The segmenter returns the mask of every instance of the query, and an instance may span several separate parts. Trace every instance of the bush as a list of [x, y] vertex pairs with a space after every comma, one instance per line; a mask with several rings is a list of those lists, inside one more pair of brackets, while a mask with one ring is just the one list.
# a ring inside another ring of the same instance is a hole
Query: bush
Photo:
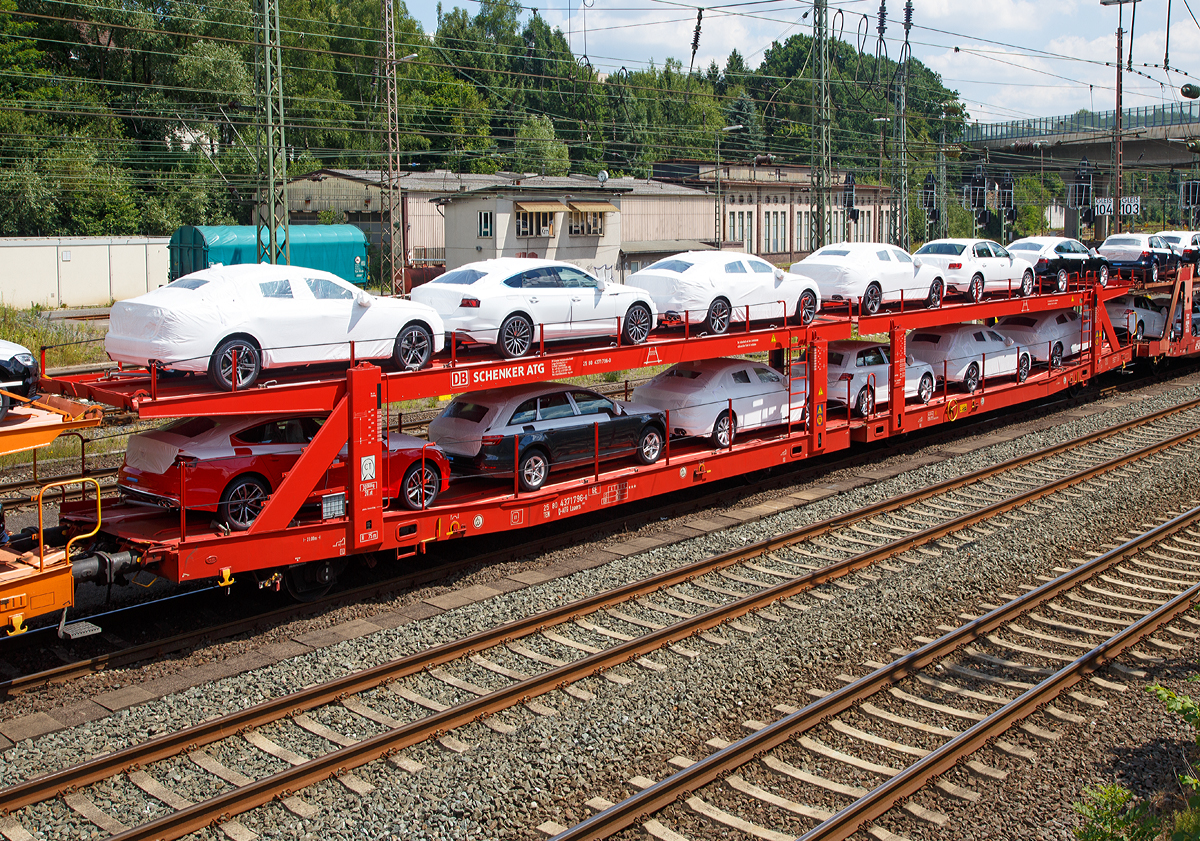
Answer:
[[1088, 788], [1084, 793], [1085, 802], [1074, 804], [1073, 809], [1085, 819], [1083, 825], [1074, 830], [1075, 837], [1081, 841], [1151, 841], [1157, 837], [1160, 826], [1159, 819], [1149, 814], [1149, 806], [1145, 802], [1135, 803], [1133, 795], [1128, 789], [1116, 784]]

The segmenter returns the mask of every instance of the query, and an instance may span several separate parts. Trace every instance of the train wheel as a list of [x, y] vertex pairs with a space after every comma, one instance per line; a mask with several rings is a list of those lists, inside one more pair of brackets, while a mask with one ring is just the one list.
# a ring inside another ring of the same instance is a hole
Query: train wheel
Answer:
[[285, 569], [283, 573], [284, 584], [289, 594], [296, 600], [302, 602], [311, 602], [322, 598], [330, 592], [337, 580], [338, 575], [344, 566], [344, 562], [325, 561], [302, 564]]

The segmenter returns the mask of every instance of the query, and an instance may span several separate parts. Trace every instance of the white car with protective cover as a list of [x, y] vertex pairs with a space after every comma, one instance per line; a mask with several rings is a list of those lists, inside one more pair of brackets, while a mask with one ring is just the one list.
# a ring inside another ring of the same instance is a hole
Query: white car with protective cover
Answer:
[[[830, 343], [828, 347], [827, 368], [828, 377], [827, 388], [829, 401], [851, 405], [860, 416], [873, 414], [877, 405], [886, 404], [890, 401], [891, 351], [889, 345], [869, 340], [844, 340]], [[936, 377], [931, 366], [916, 359], [910, 353], [905, 363], [905, 398], [917, 397], [922, 404], [930, 402], [934, 394]]]
[[1060, 367], [1065, 356], [1074, 356], [1091, 346], [1082, 317], [1073, 308], [1041, 312], [1033, 312], [1010, 315], [1003, 318], [995, 325], [995, 329], [1005, 337], [1012, 338], [1017, 345], [1029, 350], [1035, 362], [1043, 363], [1048, 361], [1052, 368]]
[[1025, 383], [1032, 366], [1032, 354], [1024, 347], [1019, 348], [1014, 340], [1003, 336], [994, 329], [979, 324], [965, 323], [920, 329], [912, 332], [907, 339], [909, 353], [917, 359], [930, 365], [937, 379], [961, 384], [969, 392], [976, 392], [985, 378], [1015, 376], [1018, 382]]
[[405, 300], [374, 296], [328, 272], [296, 266], [261, 264], [210, 267], [190, 274], [133, 299], [116, 302], [111, 308], [105, 349], [112, 361], [145, 367], [154, 361], [167, 371], [206, 372], [214, 386], [225, 391], [233, 387], [235, 358], [238, 389], [254, 385], [263, 370], [355, 359], [391, 358], [401, 368], [412, 370], [422, 367], [443, 347], [444, 330], [440, 317], [431, 308]]
[[725, 333], [732, 322], [767, 320], [783, 323], [808, 325], [814, 319], [820, 303], [820, 294], [816, 283], [807, 277], [781, 270], [758, 256], [728, 251], [691, 251], [662, 259], [630, 275], [626, 280], [627, 285], [645, 290], [653, 298], [661, 323], [703, 324], [707, 332], [716, 334]]
[[1148, 296], [1130, 294], [1105, 301], [1105, 307], [1114, 328], [1120, 333], [1131, 332], [1135, 341], [1140, 341], [1147, 338], [1161, 338], [1165, 329], [1167, 306], [1158, 306]]
[[811, 278], [817, 284], [823, 306], [826, 310], [845, 312], [848, 306], [856, 314], [872, 315], [878, 312], [884, 302], [901, 300], [911, 304], [921, 303], [928, 308], [940, 308], [945, 290], [945, 281], [937, 267], [922, 265], [901, 248], [883, 243], [860, 243], [844, 242], [824, 247], [791, 266], [791, 272]]
[[1009, 292], [1025, 297], [1034, 294], [1035, 274], [1032, 261], [1014, 255], [994, 241], [977, 239], [939, 239], [927, 243], [914, 253], [913, 259], [924, 265], [935, 266], [943, 274], [947, 292], [965, 295], [969, 302], [980, 302], [988, 292]]
[[656, 309], [650, 296], [643, 290], [598, 278], [569, 262], [523, 258], [497, 258], [471, 263], [447, 272], [413, 290], [412, 299], [435, 309], [443, 320], [449, 338], [493, 345], [506, 359], [528, 355], [544, 340], [619, 336], [622, 344], [644, 343], [656, 323]]
[[762, 363], [741, 359], [718, 358], [678, 363], [634, 390], [633, 399], [637, 402], [667, 412], [671, 436], [709, 436], [716, 447], [728, 447], [737, 432], [804, 420], [806, 395], [803, 379], [797, 380], [793, 387], [786, 376]]

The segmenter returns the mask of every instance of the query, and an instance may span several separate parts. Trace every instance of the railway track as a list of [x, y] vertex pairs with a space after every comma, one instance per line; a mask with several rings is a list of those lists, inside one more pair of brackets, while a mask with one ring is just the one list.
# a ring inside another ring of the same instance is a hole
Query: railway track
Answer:
[[[543, 553], [589, 538], [598, 526], [587, 522], [566, 532], [558, 531], [485, 553], [455, 553], [460, 557], [436, 559], [441, 546], [434, 546], [430, 552], [435, 561], [419, 571], [335, 593], [321, 599], [215, 625], [193, 628], [167, 637], [86, 656], [45, 669], [41, 664], [22, 674], [17, 664], [26, 657], [21, 651], [25, 646], [44, 651], [40, 636], [52, 631], [49, 625], [30, 634], [6, 640], [8, 665], [12, 677], [0, 682], [0, 695], [11, 696], [48, 683], [61, 683], [71, 679], [191, 649], [198, 646], [306, 616], [319, 615], [344, 604], [365, 602], [390, 596], [474, 569]], [[748, 494], [782, 486], [857, 463], [863, 458], [856, 454], [761, 479], [749, 488], [740, 484], [643, 510], [636, 515], [637, 522], [651, 522], [726, 504]], [[1049, 457], [1078, 445], [1125, 432], [1200, 406], [1199, 400], [1143, 416], [1145, 417], [1098, 432], [1084, 439], [1044, 450], [1038, 457]], [[108, 639], [125, 639], [147, 622], [140, 614], [147, 605], [141, 604], [111, 612], [109, 619], [116, 627]], [[87, 646], [108, 648], [104, 637], [90, 637]], [[934, 441], [946, 435], [943, 430], [936, 430], [928, 434]], [[995, 421], [979, 420], [981, 426], [990, 427]], [[958, 434], [971, 431], [969, 426], [957, 429]]]
[[[634, 826], [663, 841], [686, 841], [688, 835], [677, 830], [679, 823], [746, 832], [769, 841], [800, 837], [802, 841], [838, 841], [862, 830], [883, 841], [903, 838], [876, 821], [899, 808], [910, 813], [904, 817], [944, 826], [945, 816], [909, 798], [990, 742], [1003, 751], [1033, 759], [1032, 752], [1002, 739], [1014, 726], [1043, 741], [1053, 741], [1055, 732], [1025, 720], [1041, 709], [1056, 720], [1079, 724], [1084, 718], [1054, 707], [1051, 702], [1068, 693], [1082, 705], [1096, 707], [1107, 703], [1093, 692], [1125, 688], [1094, 674], [1125, 652], [1146, 640], [1161, 652], [1178, 651], [1182, 646], [1150, 636], [1164, 627], [1178, 639], [1197, 639], [1200, 621], [1184, 616], [1184, 630], [1167, 626], [1200, 600], [1200, 506], [1163, 523], [980, 616], [962, 616], [967, 622], [889, 663], [867, 663], [876, 669], [821, 697], [801, 709], [778, 705], [782, 717], [771, 723], [746, 721], [751, 734], [737, 741], [709, 740], [715, 752], [699, 760], [676, 756], [670, 763], [680, 769], [658, 782], [638, 778], [631, 784], [643, 790], [616, 804], [593, 800], [596, 816], [554, 834], [554, 841], [602, 840]], [[893, 757], [918, 758], [897, 769], [830, 746], [830, 735], [856, 745], [860, 754], [882, 746]], [[788, 821], [782, 828], [761, 826], [743, 815], [760, 814], [765, 806], [811, 825], [806, 831]], [[831, 793], [847, 805], [834, 809], [793, 800], [796, 791]], [[938, 779], [939, 795], [974, 802], [979, 794]], [[796, 752], [823, 764], [824, 774], [814, 774], [797, 767]], [[974, 761], [971, 770], [979, 777], [1001, 778], [1005, 772]], [[862, 770], [880, 781], [869, 790], [860, 784]], [[903, 731], [902, 741], [879, 734], [886, 730]], [[1145, 677], [1141, 670], [1122, 668], [1125, 677]], [[790, 759], [780, 758], [780, 746], [793, 747]], [[1134, 653], [1143, 661], [1155, 662], [1156, 656]], [[765, 784], [749, 782], [747, 771]]]
[[[432, 738], [454, 741], [451, 730], [478, 720], [500, 733], [512, 731], [505, 714], [519, 704], [540, 715], [538, 697], [559, 688], [586, 702], [592, 694], [575, 684], [595, 674], [616, 683], [629, 680], [611, 670], [631, 661], [655, 669], [646, 656], [665, 647], [684, 658], [700, 656], [691, 646], [723, 646], [720, 631], [750, 613], [767, 621], [781, 621], [774, 611], [804, 611], [816, 603], [797, 600], [812, 588], [873, 564], [882, 564], [944, 537], [967, 542], [987, 523], [1044, 498], [1095, 479], [1161, 457], [1194, 459], [1200, 436], [1194, 404], [1186, 411], [1161, 418], [1157, 429], [1134, 424], [1126, 431], [1148, 442], [1125, 453], [1104, 434], [1051, 456], [1038, 452], [737, 550], [702, 560], [450, 643], [293, 693], [0, 791], [0, 808], [20, 825], [22, 809], [66, 793], [65, 806], [120, 839], [176, 838], [332, 776], [360, 794], [368, 784], [351, 773], [358, 766]], [[182, 757], [214, 777], [207, 790], [228, 789], [202, 802], [193, 802], [168, 789], [152, 773], [152, 763]], [[139, 816], [106, 814], [83, 788], [135, 768], [129, 779], [152, 801]], [[261, 777], [229, 767], [213, 755], [232, 733], [288, 767]], [[285, 720], [334, 749], [312, 758], [286, 749], [262, 731]], [[331, 706], [356, 720], [352, 735], [320, 722]], [[469, 698], [454, 704], [438, 703], [424, 686], [431, 681]], [[228, 834], [240, 831], [226, 822]]]

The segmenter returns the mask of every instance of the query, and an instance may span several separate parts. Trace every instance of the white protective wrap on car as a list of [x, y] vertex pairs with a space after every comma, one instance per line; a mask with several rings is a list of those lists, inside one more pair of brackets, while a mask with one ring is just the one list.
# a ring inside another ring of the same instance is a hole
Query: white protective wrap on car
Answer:
[[147, 435], [134, 435], [129, 438], [125, 458], [126, 466], [147, 472], [161, 475], [171, 467], [180, 451], [179, 447], [158, 438]]

